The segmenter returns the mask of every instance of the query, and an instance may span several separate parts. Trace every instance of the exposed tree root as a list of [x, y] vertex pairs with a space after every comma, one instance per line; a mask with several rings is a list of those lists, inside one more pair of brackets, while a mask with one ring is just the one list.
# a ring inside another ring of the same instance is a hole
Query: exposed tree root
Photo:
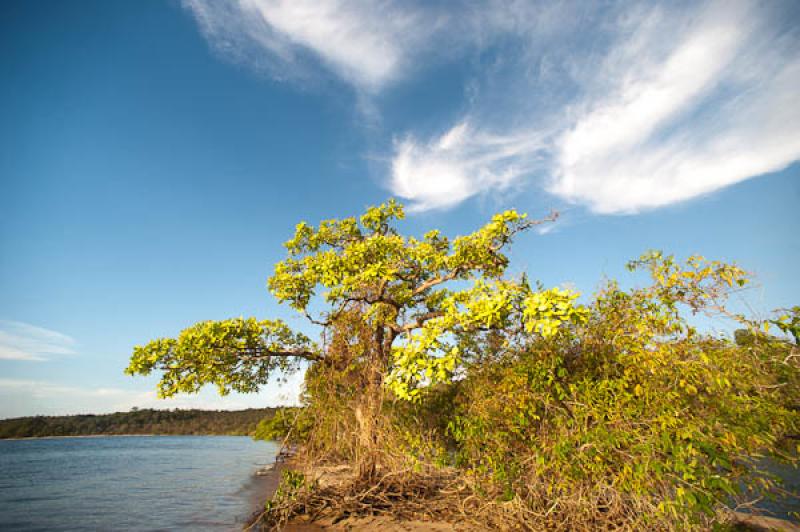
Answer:
[[268, 505], [267, 509], [252, 526], [253, 530], [275, 531], [301, 516], [305, 523], [321, 520], [335, 524], [347, 519], [387, 515], [398, 521], [416, 521], [457, 523], [463, 528], [478, 530], [564, 531], [589, 530], [666, 530], [701, 528], [708, 524], [668, 521], [657, 517], [653, 501], [643, 498], [624, 497], [612, 488], [595, 488], [559, 496], [546, 495], [546, 483], [534, 480], [524, 494], [503, 501], [501, 491], [451, 469], [431, 469], [424, 471], [403, 470], [380, 473], [372, 480], [360, 479], [346, 467], [321, 468], [323, 473], [314, 478], [315, 469], [301, 482], [295, 481], [294, 487], [284, 487]]

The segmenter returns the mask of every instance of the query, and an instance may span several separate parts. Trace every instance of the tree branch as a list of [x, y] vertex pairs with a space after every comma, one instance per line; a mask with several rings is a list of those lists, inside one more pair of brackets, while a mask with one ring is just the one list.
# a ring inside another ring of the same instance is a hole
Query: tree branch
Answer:
[[491, 248], [493, 252], [499, 251], [502, 247], [510, 241], [513, 236], [532, 227], [544, 224], [544, 223], [555, 222], [558, 218], [560, 214], [556, 211], [551, 211], [546, 217], [535, 220], [529, 220], [519, 225], [510, 231], [508, 235], [505, 236], [499, 245]]
[[321, 361], [325, 358], [318, 353], [304, 349], [286, 350], [274, 350], [258, 347], [243, 348], [227, 347], [212, 347], [213, 350], [220, 351], [232, 351], [242, 358], [251, 359], [260, 359], [272, 357], [293, 357], [300, 358], [312, 361]]
[[415, 329], [421, 328], [428, 320], [444, 315], [444, 311], [431, 311], [417, 317], [415, 321], [411, 323], [407, 323], [403, 325], [391, 324], [389, 325], [390, 329], [398, 335], [400, 334], [409, 332]]
[[455, 279], [464, 269], [460, 267], [457, 267], [449, 273], [447, 275], [436, 277], [424, 282], [412, 291], [412, 298], [435, 286]]

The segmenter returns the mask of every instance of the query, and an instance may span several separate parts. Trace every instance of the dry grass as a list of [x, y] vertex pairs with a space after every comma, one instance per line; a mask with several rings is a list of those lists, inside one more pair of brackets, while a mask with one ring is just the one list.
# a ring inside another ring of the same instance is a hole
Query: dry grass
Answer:
[[253, 525], [253, 529], [265, 531], [281, 530], [288, 523], [301, 519], [305, 523], [323, 522], [329, 527], [345, 521], [349, 523], [377, 516], [390, 516], [394, 521], [457, 524], [459, 530], [581, 531], [610, 530], [684, 530], [707, 527], [710, 523], [695, 523], [671, 521], [657, 515], [653, 499], [624, 496], [612, 488], [594, 486], [576, 490], [567, 495], [548, 495], [548, 483], [535, 479], [530, 481], [525, 492], [505, 501], [497, 488], [488, 483], [451, 468], [404, 469], [393, 471], [378, 471], [373, 479], [359, 478], [349, 465], [314, 467], [306, 465], [304, 469], [306, 481], [297, 489], [274, 500], [272, 506]]

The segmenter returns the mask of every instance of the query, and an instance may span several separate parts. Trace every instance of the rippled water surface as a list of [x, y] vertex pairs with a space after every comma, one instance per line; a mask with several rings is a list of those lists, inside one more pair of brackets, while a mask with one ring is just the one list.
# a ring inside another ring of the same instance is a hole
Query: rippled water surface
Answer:
[[277, 449], [273, 442], [257, 442], [245, 437], [174, 436], [135, 436], [0, 441], [0, 530], [237, 530], [263, 497], [263, 485], [253, 474], [256, 469], [271, 462]]

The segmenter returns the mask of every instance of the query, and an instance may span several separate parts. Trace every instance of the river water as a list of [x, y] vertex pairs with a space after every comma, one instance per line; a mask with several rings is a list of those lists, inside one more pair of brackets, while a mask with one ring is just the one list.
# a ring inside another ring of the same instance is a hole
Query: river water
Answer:
[[127, 437], [66, 438], [25, 440], [0, 440], [0, 530], [30, 530], [55, 531], [78, 530], [241, 530], [243, 523], [265, 497], [264, 481], [252, 473], [273, 461], [277, 448], [274, 442], [255, 441], [247, 437], [203, 436], [132, 436]]
[[[273, 462], [278, 446], [273, 442], [254, 441], [246, 437], [194, 436], [133, 436], [18, 440], [0, 440], [0, 530], [27, 531], [106, 530], [142, 531], [165, 530], [213, 531], [240, 530], [247, 519], [265, 500], [268, 489], [275, 487], [276, 478], [254, 476], [255, 470]], [[800, 499], [787, 499], [782, 501], [762, 501], [760, 506], [773, 512], [776, 517], [787, 518], [789, 512], [800, 512]], [[800, 493], [800, 476], [795, 469], [773, 464], [768, 468], [783, 477], [790, 492]]]

